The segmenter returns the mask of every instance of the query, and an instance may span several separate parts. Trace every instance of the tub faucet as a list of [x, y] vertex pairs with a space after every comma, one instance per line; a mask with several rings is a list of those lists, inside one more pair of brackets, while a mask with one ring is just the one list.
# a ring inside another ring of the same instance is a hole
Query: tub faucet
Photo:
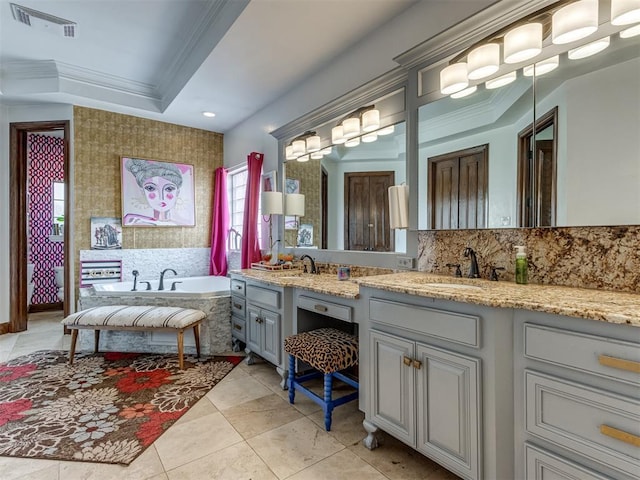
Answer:
[[470, 257], [470, 266], [468, 275], [468, 278], [480, 278], [479, 269], [476, 254], [474, 250], [470, 247], [466, 247], [464, 251], [464, 257]]
[[173, 272], [174, 275], [177, 275], [177, 272], [173, 269], [169, 268], [162, 271], [160, 277], [158, 289], [160, 291], [164, 290], [164, 276], [168, 271]]
[[306, 273], [306, 265], [304, 265], [304, 258], [308, 258], [310, 261], [310, 269], [309, 273], [314, 274], [318, 273], [317, 269], [316, 268], [315, 262], [313, 258], [307, 254], [300, 256], [300, 259], [301, 262], [304, 266], [304, 270]]
[[132, 274], [134, 278], [133, 287], [131, 290], [132, 291], [136, 291], [137, 289], [137, 278], [139, 274], [140, 273], [136, 270], [134, 270], [133, 269]]

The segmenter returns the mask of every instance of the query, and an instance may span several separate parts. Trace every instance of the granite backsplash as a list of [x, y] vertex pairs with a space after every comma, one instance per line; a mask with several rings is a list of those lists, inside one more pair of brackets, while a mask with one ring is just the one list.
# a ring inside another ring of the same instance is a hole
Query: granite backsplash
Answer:
[[600, 227], [572, 227], [508, 229], [419, 231], [418, 271], [453, 275], [455, 268], [449, 268], [447, 264], [460, 264], [464, 276], [469, 271], [469, 259], [463, 256], [464, 247], [469, 246], [475, 250], [482, 278], [489, 278], [492, 267], [505, 267], [499, 274], [500, 280], [515, 281], [515, 245], [526, 245], [529, 262], [529, 283], [561, 285], [573, 287], [640, 293], [640, 225], [628, 226]]

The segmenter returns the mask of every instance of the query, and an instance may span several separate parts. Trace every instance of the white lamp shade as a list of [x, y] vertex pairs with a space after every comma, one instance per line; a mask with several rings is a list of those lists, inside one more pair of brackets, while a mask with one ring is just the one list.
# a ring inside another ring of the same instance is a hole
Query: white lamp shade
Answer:
[[552, 17], [552, 44], [566, 44], [583, 38], [591, 34], [597, 30], [598, 26], [598, 0], [580, 0], [569, 4], [555, 12]]
[[380, 125], [380, 112], [376, 109], [366, 110], [362, 115], [362, 132], [370, 132], [379, 129]]
[[523, 71], [523, 75], [528, 77], [534, 75], [534, 68], [535, 70], [535, 75], [540, 76], [550, 72], [556, 69], [559, 65], [559, 55], [554, 56], [531, 65], [524, 67]]
[[321, 150], [322, 156], [329, 155], [332, 153], [332, 147], [330, 146]]
[[375, 132], [371, 133], [369, 133], [364, 135], [361, 137], [361, 141], [364, 143], [371, 143], [376, 141], [378, 137], [378, 134]]
[[575, 60], [585, 58], [600, 52], [607, 48], [610, 43], [610, 37], [608, 36], [601, 39], [589, 43], [568, 51], [568, 59]]
[[394, 186], [388, 188], [389, 202], [389, 224], [391, 229], [399, 229], [408, 228], [408, 207], [409, 193], [408, 186], [404, 185]]
[[332, 143], [337, 145], [345, 142], [343, 127], [342, 125], [335, 126], [337, 127], [332, 128]]
[[624, 30], [620, 32], [620, 37], [623, 38], [630, 38], [635, 36], [640, 35], [640, 24], [634, 26]]
[[313, 135], [315, 136], [311, 136], [306, 139], [306, 151], [311, 153], [312, 152], [316, 152], [320, 150], [321, 138], [317, 135]]
[[285, 194], [285, 214], [293, 216], [305, 216], [305, 196], [302, 194]]
[[494, 89], [499, 88], [508, 84], [516, 80], [517, 76], [516, 72], [514, 71], [493, 79], [488, 80], [484, 83], [487, 89]]
[[451, 98], [456, 99], [465, 97], [477, 91], [477, 86], [474, 85], [463, 90], [450, 95]]
[[485, 44], [472, 50], [467, 57], [468, 71], [468, 78], [474, 80], [484, 78], [493, 74], [498, 70], [500, 61], [500, 46], [496, 43]]
[[321, 151], [317, 151], [310, 154], [310, 158], [313, 160], [323, 159], [323, 155]]
[[376, 133], [380, 136], [388, 135], [394, 133], [395, 129], [394, 125], [390, 125], [388, 126], [383, 128], [377, 131]]
[[293, 151], [293, 155], [297, 156], [306, 154], [306, 142], [303, 140], [296, 140], [292, 142]]
[[301, 156], [297, 158], [297, 161], [300, 162], [308, 162], [309, 160], [309, 154], [308, 154]]
[[626, 25], [640, 22], [640, 0], [611, 0], [611, 23], [614, 25]]
[[464, 89], [468, 86], [467, 66], [467, 62], [460, 62], [448, 66], [440, 72], [440, 89], [442, 94], [447, 95], [457, 92]]
[[285, 147], [285, 158], [288, 160], [292, 160], [296, 158], [296, 156], [293, 152], [293, 146], [290, 145]]
[[345, 142], [345, 146], [348, 147], [354, 147], [359, 145], [360, 143], [360, 138], [358, 137], [349, 139]]
[[356, 136], [360, 134], [360, 118], [346, 118], [342, 123], [343, 130], [343, 134], [344, 138], [348, 139]]
[[504, 35], [504, 62], [510, 64], [517, 63], [528, 60], [539, 54], [542, 50], [542, 37], [543, 27], [541, 23], [527, 23], [511, 30]]
[[275, 215], [283, 213], [283, 198], [281, 192], [262, 192], [261, 199], [261, 213], [264, 215]]

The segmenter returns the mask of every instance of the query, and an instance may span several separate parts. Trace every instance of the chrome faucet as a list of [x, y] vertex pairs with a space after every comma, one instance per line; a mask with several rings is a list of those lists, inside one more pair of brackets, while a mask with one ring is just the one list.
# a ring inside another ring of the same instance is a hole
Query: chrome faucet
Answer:
[[470, 247], [466, 247], [464, 251], [464, 257], [470, 257], [470, 266], [468, 275], [468, 278], [480, 278], [479, 269], [476, 254], [474, 250]]
[[162, 271], [160, 277], [158, 289], [160, 291], [164, 290], [164, 277], [165, 273], [170, 272], [168, 271], [173, 272], [174, 275], [177, 275], [177, 272], [173, 269], [169, 268]]
[[315, 262], [313, 258], [307, 254], [300, 256], [300, 260], [303, 264], [304, 266], [304, 270], [306, 273], [306, 265], [304, 265], [304, 259], [307, 258], [310, 260], [310, 272], [308, 273], [314, 274], [318, 273], [317, 269], [316, 268]]

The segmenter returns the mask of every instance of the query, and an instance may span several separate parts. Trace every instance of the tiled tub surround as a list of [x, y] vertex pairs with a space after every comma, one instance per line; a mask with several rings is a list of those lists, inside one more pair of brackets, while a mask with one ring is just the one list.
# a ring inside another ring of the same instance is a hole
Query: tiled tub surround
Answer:
[[534, 284], [559, 285], [572, 287], [640, 293], [640, 226], [617, 226], [611, 227], [574, 227], [507, 229], [424, 231], [419, 232], [418, 271], [452, 276], [453, 269], [446, 267], [447, 263], [460, 264], [464, 276], [468, 271], [469, 259], [463, 257], [464, 248], [469, 245], [476, 251], [481, 277], [489, 278], [491, 266], [504, 267], [505, 271], [498, 272], [500, 279], [511, 282], [515, 281], [515, 245], [526, 245], [529, 262], [529, 283]]
[[[125, 295], [119, 296], [103, 296], [95, 295], [92, 288], [82, 289], [78, 304], [80, 309], [110, 305], [138, 305], [171, 306], [189, 308], [202, 310], [206, 314], [206, 318], [202, 323], [200, 329], [201, 352], [206, 355], [231, 351], [231, 316], [230, 295], [201, 298], [175, 296], [167, 297], [157, 296], [153, 297]], [[108, 351], [149, 352], [154, 353], [177, 352], [175, 334], [159, 332], [134, 332], [104, 331], [100, 337], [100, 349]], [[79, 348], [83, 350], [93, 350], [93, 332], [80, 330], [79, 335]], [[185, 334], [185, 353], [195, 353], [195, 345], [191, 331]]]

